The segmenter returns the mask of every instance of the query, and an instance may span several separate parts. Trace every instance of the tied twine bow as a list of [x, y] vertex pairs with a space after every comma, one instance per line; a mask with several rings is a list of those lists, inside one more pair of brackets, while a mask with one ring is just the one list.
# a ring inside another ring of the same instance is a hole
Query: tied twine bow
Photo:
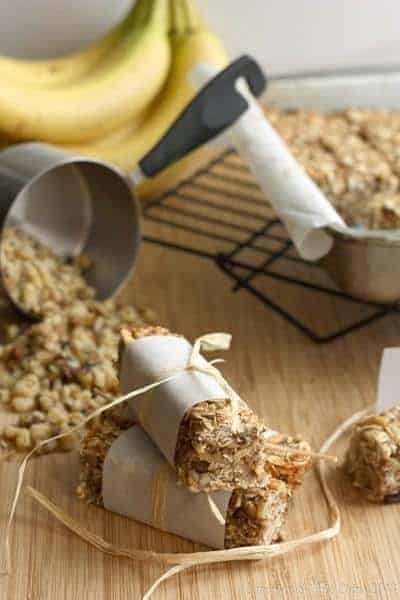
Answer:
[[209, 375], [214, 378], [226, 394], [231, 403], [232, 409], [232, 431], [237, 432], [239, 428], [239, 410], [240, 404], [245, 404], [240, 397], [233, 389], [224, 378], [220, 372], [214, 365], [224, 361], [221, 359], [217, 359], [207, 362], [201, 354], [201, 350], [208, 352], [212, 352], [220, 350], [228, 350], [230, 347], [232, 336], [226, 333], [212, 333], [200, 337], [196, 339], [188, 362], [187, 368], [188, 372], [192, 370]]
[[[9, 575], [12, 571], [10, 547], [10, 534], [28, 463], [31, 458], [41, 447], [79, 431], [89, 422], [108, 410], [130, 399], [144, 394], [177, 378], [187, 371], [195, 371], [209, 375], [214, 378], [225, 392], [232, 405], [232, 431], [239, 431], [239, 406], [243, 401], [238, 394], [234, 391], [214, 365], [224, 361], [218, 358], [208, 363], [201, 354], [201, 350], [206, 352], [229, 349], [232, 335], [224, 333], [211, 333], [196, 339], [186, 367], [152, 383], [132, 391], [113, 400], [93, 412], [77, 425], [67, 431], [42, 441], [27, 454], [19, 467], [16, 488], [7, 522], [5, 534], [5, 570], [0, 572], [1, 575]], [[175, 566], [162, 576], [145, 596], [147, 599], [163, 580], [191, 566], [212, 562], [261, 558], [266, 556], [285, 553], [283, 544], [266, 546], [262, 546], [187, 555], [191, 559], [179, 561], [179, 555], [175, 555]], [[84, 529], [36, 490], [28, 486], [27, 492], [69, 528], [91, 544], [108, 553], [133, 557], [140, 560], [156, 559], [172, 563], [171, 556], [152, 552], [138, 551], [113, 552], [110, 544]], [[336, 521], [333, 527], [308, 537], [310, 538], [309, 543], [333, 537], [339, 532], [340, 522], [335, 505]], [[314, 457], [333, 460], [325, 454], [327, 447], [321, 455], [297, 450], [271, 443], [265, 445], [271, 447], [275, 452], [302, 455], [307, 454]], [[217, 508], [209, 497], [211, 508], [220, 521], [221, 517]], [[295, 540], [288, 545], [287, 551], [292, 548], [291, 543], [297, 548], [300, 540]], [[323, 485], [326, 498], [330, 499], [327, 488]], [[210, 555], [217, 555], [213, 561]], [[206, 559], [205, 555], [209, 555], [211, 560]], [[230, 553], [235, 555], [228, 559]], [[109, 395], [101, 394], [108, 399]], [[200, 555], [196, 561], [196, 555]], [[277, 546], [276, 551], [272, 550]]]

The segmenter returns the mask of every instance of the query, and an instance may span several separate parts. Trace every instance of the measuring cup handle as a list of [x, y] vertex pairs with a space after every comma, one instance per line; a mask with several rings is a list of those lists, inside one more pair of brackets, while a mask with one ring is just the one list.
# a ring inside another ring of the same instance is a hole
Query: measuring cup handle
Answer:
[[246, 110], [248, 106], [246, 101], [241, 94], [237, 92], [235, 85], [238, 78], [244, 77], [254, 95], [259, 96], [264, 90], [266, 86], [266, 78], [261, 68], [255, 60], [248, 56], [244, 55], [233, 62], [203, 87], [187, 107], [183, 111], [161, 139], [139, 163], [140, 172], [146, 177], [152, 177], [171, 164], [218, 135], [238, 119]]

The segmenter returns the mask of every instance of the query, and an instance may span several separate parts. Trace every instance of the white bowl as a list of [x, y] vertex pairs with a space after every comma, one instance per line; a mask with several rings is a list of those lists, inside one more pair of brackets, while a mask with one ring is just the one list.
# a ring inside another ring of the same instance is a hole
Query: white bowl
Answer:
[[0, 54], [6, 54], [19, 57], [30, 57], [34, 58], [55, 56], [75, 50], [103, 35], [122, 18], [136, 0], [20, 0], [0, 1]]

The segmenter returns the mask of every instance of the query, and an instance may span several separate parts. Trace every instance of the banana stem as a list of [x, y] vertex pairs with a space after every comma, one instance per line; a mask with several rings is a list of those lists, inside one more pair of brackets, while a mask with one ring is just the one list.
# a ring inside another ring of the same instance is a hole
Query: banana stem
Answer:
[[171, 31], [172, 36], [181, 36], [185, 34], [187, 30], [186, 17], [183, 5], [181, 0], [170, 0]]
[[170, 19], [169, 0], [147, 0], [148, 9], [148, 13], [147, 22], [151, 22], [153, 24], [157, 23], [162, 29], [168, 32], [170, 28]]
[[202, 24], [202, 20], [197, 6], [194, 0], [181, 0], [183, 5], [183, 9], [185, 13], [186, 24], [187, 30], [192, 31], [198, 29]]
[[[135, 22], [140, 25], [144, 25], [148, 22], [150, 13], [150, 9], [153, 3], [148, 0], [137, 0], [132, 10], [132, 15]], [[127, 18], [129, 19], [129, 14]]]

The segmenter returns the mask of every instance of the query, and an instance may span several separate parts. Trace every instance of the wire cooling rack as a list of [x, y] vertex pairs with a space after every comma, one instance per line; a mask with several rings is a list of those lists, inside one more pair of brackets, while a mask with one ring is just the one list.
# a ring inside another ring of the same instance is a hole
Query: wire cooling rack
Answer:
[[[282, 225], [266, 201], [248, 169], [233, 150], [228, 150], [207, 164], [177, 186], [145, 204], [144, 211], [146, 241], [211, 260], [233, 281], [232, 291], [237, 292], [243, 289], [287, 320], [316, 343], [326, 343], [362, 327], [390, 313], [399, 311], [396, 306], [386, 306], [358, 300], [340, 291], [317, 264], [306, 262], [298, 256]], [[323, 318], [324, 313], [332, 315], [330, 323]], [[325, 303], [330, 304], [331, 311], [322, 310]], [[293, 294], [294, 287], [301, 290], [300, 302], [299, 293]]]

